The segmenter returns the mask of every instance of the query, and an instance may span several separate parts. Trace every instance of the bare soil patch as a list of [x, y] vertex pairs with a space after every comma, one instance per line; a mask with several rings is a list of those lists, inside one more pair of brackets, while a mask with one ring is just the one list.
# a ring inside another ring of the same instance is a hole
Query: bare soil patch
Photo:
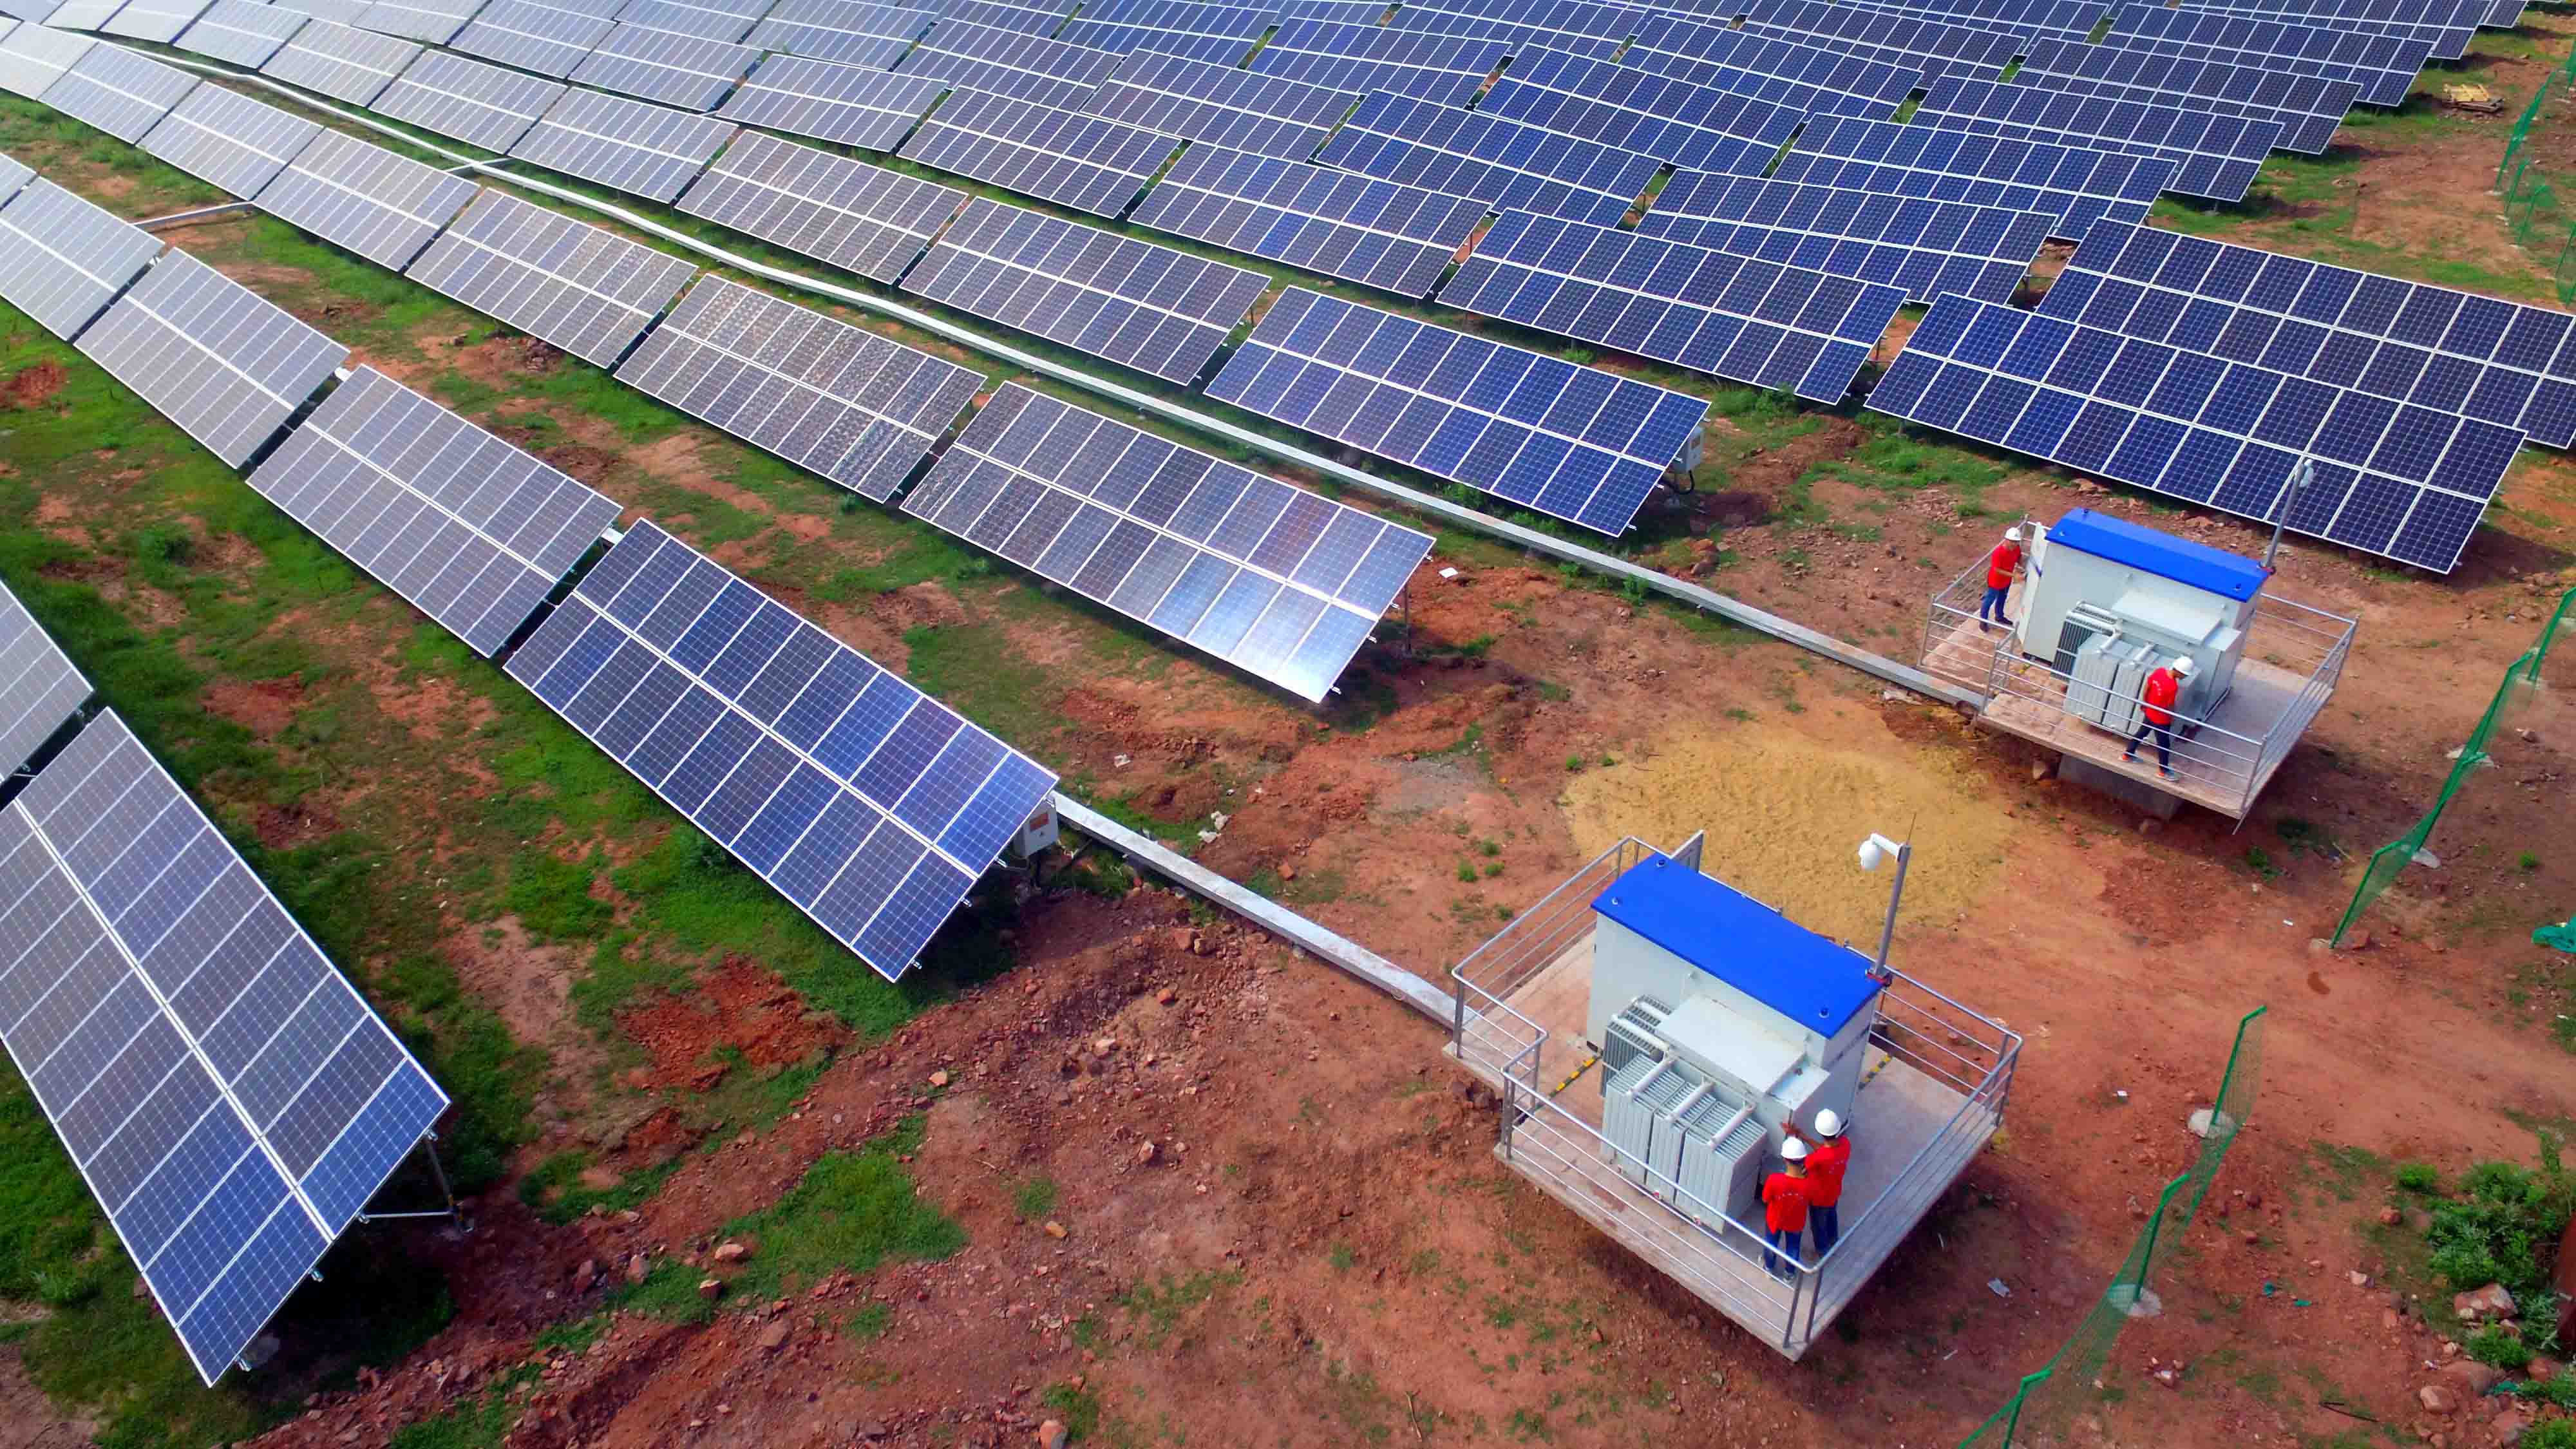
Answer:
[[803, 1063], [842, 1044], [847, 1035], [824, 1014], [808, 1009], [796, 992], [746, 958], [733, 955], [700, 978], [690, 991], [668, 994], [619, 1014], [620, 1026], [648, 1055], [650, 1086], [710, 1091], [737, 1065], [756, 1071]]
[[11, 373], [4, 385], [0, 385], [0, 395], [5, 395], [8, 405], [13, 408], [34, 408], [48, 402], [68, 382], [68, 373], [60, 363], [48, 360], [20, 368]]
[[288, 677], [248, 682], [221, 678], [207, 685], [202, 696], [206, 709], [243, 726], [262, 739], [272, 739], [291, 725], [304, 697], [304, 686], [300, 677]]

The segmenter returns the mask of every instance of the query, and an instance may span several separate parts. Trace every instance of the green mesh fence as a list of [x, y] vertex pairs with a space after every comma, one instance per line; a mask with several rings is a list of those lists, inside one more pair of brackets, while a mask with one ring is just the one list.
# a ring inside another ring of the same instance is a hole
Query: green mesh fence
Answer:
[[2530, 139], [2536, 122], [2545, 123], [2552, 107], [2563, 101], [2576, 77], [2576, 52], [2541, 83], [2532, 101], [2513, 125], [2496, 180], [2511, 234], [2518, 245], [2550, 268], [2561, 304], [2576, 303], [2576, 219], [2562, 205]]
[[2487, 746], [2494, 733], [2504, 726], [2513, 709], [2541, 688], [2541, 669], [2559, 633], [2568, 626], [2576, 599], [2576, 588], [2562, 596], [2531, 647], [2510, 666], [2484, 713], [2456, 754], [2453, 765], [2432, 806], [2410, 830], [2372, 853], [2349, 904], [2330, 939], [2339, 947], [2360, 916], [2420, 854], [2453, 797], [2488, 760]]

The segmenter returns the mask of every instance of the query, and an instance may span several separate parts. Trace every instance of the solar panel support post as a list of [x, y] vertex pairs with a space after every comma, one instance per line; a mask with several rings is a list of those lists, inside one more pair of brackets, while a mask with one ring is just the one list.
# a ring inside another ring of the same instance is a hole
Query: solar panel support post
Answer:
[[135, 226], [148, 232], [222, 218], [231, 215], [250, 212], [257, 209], [251, 201], [240, 200], [190, 210], [135, 222]]
[[2287, 516], [2294, 508], [2301, 489], [2313, 480], [2314, 468], [2312, 457], [2302, 456], [2287, 478], [2283, 495], [2275, 516], [2274, 525], [2263, 560], [2263, 567], [2268, 572], [2273, 569], [2282, 538]]
[[435, 1218], [460, 1218], [452, 1189], [436, 1150], [436, 1135], [430, 1132], [414, 1144], [414, 1150], [426, 1161], [445, 1206], [439, 1209], [412, 1210], [389, 1212], [370, 1212], [362, 1210], [357, 1216], [358, 1221], [364, 1223]]

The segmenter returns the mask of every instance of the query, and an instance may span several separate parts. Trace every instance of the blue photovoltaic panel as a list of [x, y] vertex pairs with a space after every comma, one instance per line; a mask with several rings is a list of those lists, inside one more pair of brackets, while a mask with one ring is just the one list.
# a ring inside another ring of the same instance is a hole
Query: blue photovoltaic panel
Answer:
[[1082, 109], [1130, 124], [1229, 149], [1300, 160], [1310, 157], [1328, 132], [1359, 99], [1349, 94], [1161, 52], [1141, 52], [1128, 56], [1085, 102]]
[[589, 4], [543, 3], [539, 0], [490, 0], [448, 44], [454, 49], [559, 79], [568, 76], [617, 25], [611, 16], [616, 7], [615, 0], [590, 0]]
[[445, 44], [458, 30], [483, 0], [372, 0], [352, 23], [372, 32], [395, 35], [432, 44]]
[[1756, 0], [1745, 28], [1757, 34], [1835, 47], [1897, 67], [1921, 71], [1927, 84], [1953, 72], [1980, 78], [1994, 77], [2022, 51], [2021, 38], [1999, 32], [1948, 23], [1939, 16], [1921, 13], [1894, 13], [1824, 0]]
[[2356, 81], [2363, 105], [2400, 106], [2431, 57], [2430, 40], [2358, 33], [2325, 27], [2214, 12], [2167, 9], [2160, 5], [2130, 4], [2123, 7], [2102, 44], [2223, 61], [2241, 66]]
[[512, 148], [509, 155], [658, 201], [671, 202], [736, 132], [732, 122], [582, 89], [566, 91]]
[[177, 48], [254, 69], [264, 64], [308, 19], [303, 13], [247, 0], [217, 0], [176, 39]]
[[159, 260], [75, 341], [78, 348], [227, 464], [238, 467], [248, 461], [347, 358], [349, 350], [193, 257], [175, 250]]
[[14, 774], [79, 708], [91, 693], [90, 683], [20, 601], [6, 586], [0, 586], [0, 768]]
[[1649, 12], [1643, 8], [1594, 0], [1442, 0], [1436, 4], [1403, 4], [1389, 23], [1395, 28], [1450, 36], [1503, 41], [1517, 48], [1536, 44], [1575, 54], [1607, 60], [1647, 23]]
[[906, 971], [978, 878], [1049, 796], [1055, 776], [647, 521], [633, 525], [508, 661], [508, 672], [889, 981]]
[[595, 365], [612, 367], [696, 272], [686, 261], [494, 190], [485, 190], [405, 272], [406, 276]]
[[1202, 0], [1110, 0], [1104, 4], [1087, 7], [1057, 38], [1073, 43], [1124, 54], [1140, 51], [1157, 51], [1230, 66], [1239, 64], [1252, 47], [1277, 21], [1277, 7], [1206, 3]]
[[1054, 36], [1075, 6], [1075, 0], [940, 0], [934, 6], [943, 17], [982, 26], [1042, 37]]
[[1652, 157], [1684, 169], [1756, 175], [1767, 169], [1805, 115], [1752, 97], [1534, 46], [1521, 52], [1503, 78], [1478, 103], [1479, 110]]
[[371, 108], [382, 114], [504, 154], [567, 90], [563, 83], [523, 74], [443, 52], [426, 52], [377, 97]]
[[1893, 65], [1852, 53], [1848, 48], [1808, 45], [1676, 15], [1656, 15], [1623, 57], [1623, 63], [1698, 84], [1748, 95], [1803, 112], [1884, 118], [1924, 83], [1919, 68]]
[[159, 239], [49, 181], [30, 179], [0, 210], [0, 297], [66, 341], [79, 334], [164, 247]]
[[2569, 313], [2137, 226], [2097, 226], [2047, 293], [2039, 310], [2045, 314], [2342, 387], [2522, 430], [2536, 442], [2561, 449], [2576, 441], [2576, 336]]
[[2220, 13], [2236, 18], [2306, 24], [2336, 29], [2348, 34], [2372, 34], [2427, 41], [2434, 60], [2457, 60], [2465, 57], [2470, 39], [2491, 8], [2488, 0], [2230, 0], [2226, 3], [2203, 3], [2199, 0], [2178, 0], [2178, 8], [2188, 11]]
[[770, 55], [718, 110], [718, 115], [738, 122], [877, 151], [894, 151], [948, 88], [945, 81], [786, 55]]
[[44, 91], [40, 99], [49, 106], [128, 143], [137, 142], [197, 85], [198, 77], [114, 45], [94, 45]]
[[[2342, 389], [2254, 366], [1953, 295], [1937, 300], [1868, 399], [1874, 409], [2192, 502], [2304, 533], [2441, 572], [2452, 568], [2523, 439], [2519, 430]], [[2287, 482], [2303, 454], [2314, 461], [2314, 479], [2283, 509]]]
[[1132, 217], [1139, 224], [1419, 299], [1428, 294], [1487, 212], [1486, 203], [1295, 162], [1194, 144], [1152, 189]]
[[868, 0], [780, 0], [754, 28], [743, 43], [762, 49], [829, 62], [879, 69], [891, 68], [938, 18], [934, 11]]
[[1489, 114], [1382, 92], [1370, 96], [1338, 131], [1317, 159], [1324, 164], [1403, 184], [1483, 200], [1498, 210], [1517, 209], [1614, 224], [1633, 207], [1660, 166], [1657, 158]]
[[312, 234], [397, 272], [404, 268], [479, 192], [475, 183], [333, 130], [316, 135], [256, 197], [258, 207]]
[[2066, 141], [2178, 161], [2179, 169], [2167, 188], [2180, 194], [2227, 202], [2240, 201], [2283, 133], [2279, 122], [2214, 114], [2207, 110], [2147, 104], [2066, 93], [2038, 86], [1963, 80], [1953, 76], [1931, 87], [1913, 124], [2054, 143]]
[[1460, 104], [1470, 99], [1512, 50], [1508, 42], [1393, 29], [1374, 24], [1292, 19], [1284, 23], [1253, 58], [1251, 70], [1354, 94], [1387, 91], [1444, 104]]
[[2060, 33], [2079, 38], [2089, 35], [2116, 0], [1841, 0], [1847, 5], [1901, 15], [1923, 15], [1954, 26], [1989, 30], [2020, 37]]
[[206, 1384], [219, 1379], [445, 1109], [448, 1099], [113, 712], [93, 718], [0, 817], [0, 1029], [11, 1056]]
[[937, 24], [899, 66], [900, 73], [938, 79], [956, 87], [1065, 109], [1081, 109], [1095, 88], [1120, 62], [1116, 53], [948, 18]]
[[2035, 43], [2016, 78], [2057, 89], [2161, 105], [2173, 105], [2278, 122], [2283, 128], [2279, 146], [2302, 154], [2321, 154], [2360, 95], [2358, 83], [2156, 53], [2050, 39]]
[[894, 281], [966, 199], [962, 190], [764, 135], [751, 134], [731, 144], [717, 164], [699, 176], [677, 204], [679, 209], [881, 282]]
[[739, 42], [768, 8], [771, 0], [631, 0], [613, 17], [621, 23], [698, 36], [726, 42]]
[[1440, 294], [1442, 303], [1832, 405], [1841, 401], [1906, 298], [1903, 289], [1734, 255], [1610, 228], [1511, 211], [1503, 215]]
[[1775, 178], [1892, 194], [2046, 212], [2057, 218], [2052, 235], [2079, 241], [2098, 220], [2143, 221], [2179, 166], [2173, 161], [1916, 125], [1819, 116], [1807, 126], [1775, 172]]
[[1745, 177], [1682, 172], [1668, 182], [1638, 226], [1639, 233], [1904, 289], [1910, 301], [1923, 302], [1952, 291], [2000, 302], [2011, 300], [2056, 222], [2049, 214]]
[[695, 111], [712, 110], [761, 58], [759, 50], [735, 43], [620, 23], [576, 67], [567, 79]]
[[1179, 144], [1169, 136], [1087, 115], [979, 92], [956, 93], [932, 115], [898, 153], [907, 159], [1105, 217], [1119, 216]]
[[1431, 538], [1012, 383], [989, 402], [906, 502], [906, 511], [1121, 613], [1313, 701], [1321, 701], [1431, 548]]
[[339, 24], [354, 26], [366, 15], [370, 0], [268, 0], [272, 5], [301, 11], [313, 19], [328, 20]]
[[304, 25], [259, 68], [263, 75], [354, 105], [366, 106], [424, 50], [419, 44], [317, 18]]
[[1282, 295], [1206, 390], [1214, 398], [1612, 536], [1619, 536], [1704, 421], [1708, 400], [1294, 287]]

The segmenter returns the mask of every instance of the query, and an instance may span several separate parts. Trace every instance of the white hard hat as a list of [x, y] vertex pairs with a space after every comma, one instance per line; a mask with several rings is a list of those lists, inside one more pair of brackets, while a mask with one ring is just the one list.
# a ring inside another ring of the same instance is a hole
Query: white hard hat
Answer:
[[2003, 536], [2008, 541], [2020, 542], [2023, 537], [2023, 529], [2018, 525], [2012, 525], [2005, 530]]
[[1784, 1159], [1791, 1162], [1801, 1161], [1808, 1156], [1808, 1148], [1805, 1142], [1793, 1136], [1785, 1141], [1781, 1149], [1781, 1154]]
[[1813, 1125], [1818, 1135], [1828, 1139], [1838, 1137], [1841, 1133], [1844, 1125], [1838, 1113], [1829, 1108], [1820, 1110], [1815, 1116]]
[[2189, 656], [2183, 656], [2175, 659], [2171, 666], [2172, 672], [2178, 677], [2188, 676], [2193, 670], [2195, 661]]

